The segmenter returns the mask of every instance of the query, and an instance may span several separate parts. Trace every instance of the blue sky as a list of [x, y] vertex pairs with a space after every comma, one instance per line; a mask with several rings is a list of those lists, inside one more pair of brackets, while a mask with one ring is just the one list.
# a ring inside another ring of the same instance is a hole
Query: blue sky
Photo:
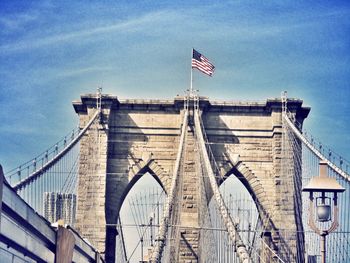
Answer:
[[194, 87], [200, 89], [200, 93], [213, 99], [240, 100], [262, 100], [280, 96], [280, 92], [287, 89], [289, 96], [303, 99], [305, 104], [313, 108], [305, 124], [308, 130], [346, 158], [350, 159], [349, 143], [350, 115], [350, 3], [338, 1], [228, 1], [224, 2], [186, 1], [97, 1], [4, 1], [0, 2], [0, 121], [0, 162], [7, 170], [33, 157], [53, 144], [77, 125], [78, 120], [70, 103], [84, 93], [95, 93], [98, 86], [102, 86], [104, 92], [116, 95], [122, 98], [148, 98], [171, 99], [189, 87], [191, 48], [195, 47], [210, 59], [217, 66], [213, 78], [194, 72]]

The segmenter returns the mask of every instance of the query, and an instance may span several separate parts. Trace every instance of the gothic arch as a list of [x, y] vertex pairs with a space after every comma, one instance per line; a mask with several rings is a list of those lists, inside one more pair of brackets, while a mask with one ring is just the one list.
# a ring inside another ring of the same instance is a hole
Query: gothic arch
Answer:
[[[253, 200], [257, 208], [261, 222], [263, 225], [264, 232], [261, 234], [268, 239], [264, 241], [269, 242], [273, 250], [280, 250], [289, 251], [290, 249], [288, 245], [285, 241], [278, 228], [275, 224], [272, 216], [273, 212], [273, 205], [269, 199], [266, 190], [260, 180], [248, 166], [248, 165], [240, 161], [224, 174], [223, 179], [220, 183], [221, 185], [229, 176], [235, 176], [244, 186], [249, 193]], [[279, 240], [280, 244], [278, 248], [273, 244], [272, 240]]]
[[240, 161], [234, 166], [224, 174], [223, 179], [219, 184], [220, 186], [229, 176], [234, 176], [242, 183], [245, 188], [249, 193], [256, 206], [261, 220], [264, 225], [268, 224], [269, 213], [268, 211], [269, 203], [267, 195], [259, 179], [248, 166], [244, 163]]
[[167, 193], [168, 184], [169, 178], [168, 172], [162, 167], [154, 160], [150, 160], [146, 162], [142, 160], [129, 168], [129, 181], [126, 187], [125, 187], [121, 196], [118, 201], [117, 208], [118, 206], [117, 215], [116, 221], [119, 216], [120, 210], [125, 199], [130, 191], [142, 176], [143, 176], [147, 173], [149, 173], [166, 193]]

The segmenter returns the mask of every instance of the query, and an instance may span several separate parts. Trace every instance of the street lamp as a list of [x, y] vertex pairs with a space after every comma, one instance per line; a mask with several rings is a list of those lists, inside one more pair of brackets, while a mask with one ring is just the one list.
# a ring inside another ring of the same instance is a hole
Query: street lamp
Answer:
[[[345, 191], [345, 189], [337, 182], [335, 178], [328, 177], [328, 166], [326, 161], [320, 161], [319, 166], [319, 176], [311, 178], [310, 183], [301, 190], [305, 192], [309, 192], [309, 197], [310, 205], [308, 225], [309, 225], [311, 229], [321, 236], [321, 262], [326, 263], [326, 236], [330, 233], [336, 230], [339, 225], [338, 219], [339, 215], [337, 199], [337, 194]], [[316, 216], [317, 222], [325, 223], [329, 222], [331, 224], [318, 224], [325, 227], [330, 226], [326, 230], [316, 226], [316, 222], [314, 218], [315, 214]], [[329, 196], [333, 193], [333, 200]], [[314, 212], [314, 206], [316, 209], [316, 213]]]

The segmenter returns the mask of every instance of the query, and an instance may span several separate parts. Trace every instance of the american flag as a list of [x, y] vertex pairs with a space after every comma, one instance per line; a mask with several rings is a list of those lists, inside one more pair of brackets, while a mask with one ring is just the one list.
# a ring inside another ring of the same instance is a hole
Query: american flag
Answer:
[[208, 76], [212, 76], [214, 72], [215, 67], [214, 66], [207, 58], [200, 53], [194, 49], [193, 48], [192, 63], [192, 68], [196, 68], [200, 71], [208, 75]]

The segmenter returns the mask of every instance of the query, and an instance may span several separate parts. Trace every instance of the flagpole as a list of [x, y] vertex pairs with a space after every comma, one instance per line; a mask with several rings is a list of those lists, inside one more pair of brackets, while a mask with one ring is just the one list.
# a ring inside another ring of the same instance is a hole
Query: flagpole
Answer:
[[192, 47], [191, 60], [191, 79], [190, 88], [190, 92], [189, 96], [192, 96], [193, 90], [193, 72], [192, 63], [193, 53], [193, 49]]

